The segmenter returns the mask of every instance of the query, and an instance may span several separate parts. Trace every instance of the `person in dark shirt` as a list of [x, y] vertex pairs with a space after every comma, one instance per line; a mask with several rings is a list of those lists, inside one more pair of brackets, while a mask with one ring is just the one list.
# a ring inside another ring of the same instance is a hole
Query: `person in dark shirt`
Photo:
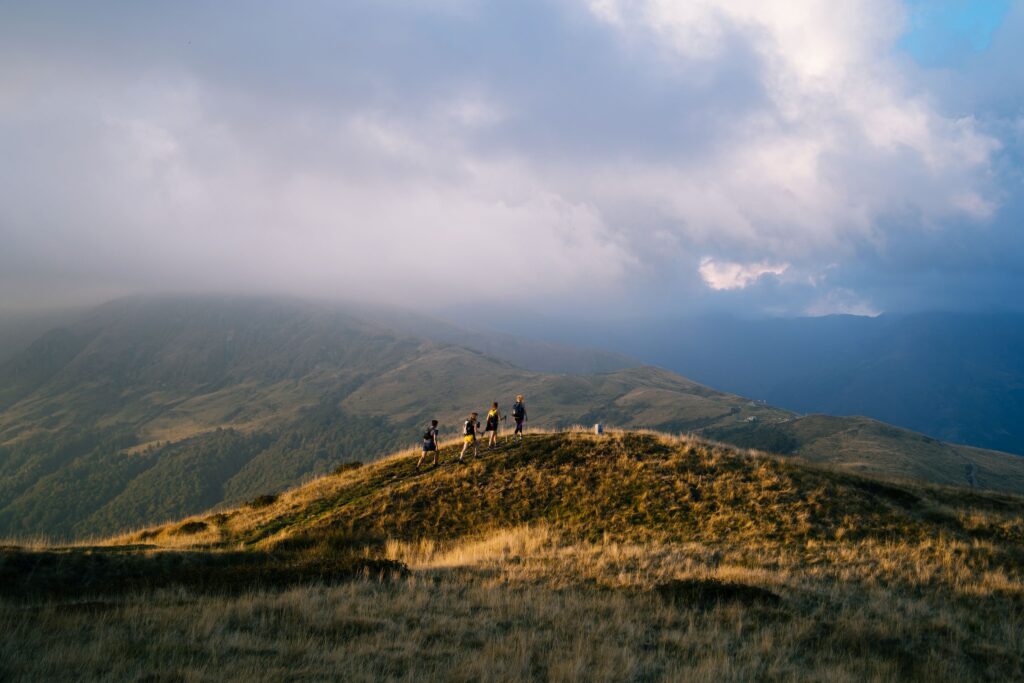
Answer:
[[517, 395], [515, 403], [513, 404], [512, 413], [515, 423], [514, 437], [518, 438], [519, 441], [522, 441], [524, 424], [527, 419], [527, 414], [523, 395]]
[[438, 450], [437, 437], [439, 432], [437, 419], [431, 421], [429, 426], [423, 435], [422, 454], [417, 464], [417, 469], [419, 469], [429, 453], [433, 453], [433, 460], [432, 465], [438, 465]]

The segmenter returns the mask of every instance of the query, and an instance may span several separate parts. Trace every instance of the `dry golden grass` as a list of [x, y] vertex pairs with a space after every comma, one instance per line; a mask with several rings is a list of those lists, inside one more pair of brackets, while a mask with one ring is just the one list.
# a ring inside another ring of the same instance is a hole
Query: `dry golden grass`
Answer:
[[[967, 582], [945, 581], [922, 590], [907, 590], [930, 575], [955, 577], [960, 571], [948, 555], [926, 548], [907, 556], [893, 548], [867, 546], [845, 550], [859, 560], [842, 575], [817, 566], [750, 565], [748, 559], [699, 545], [634, 545], [611, 541], [565, 546], [549, 528], [522, 528], [445, 546], [388, 542], [388, 553], [411, 563], [411, 577], [390, 581], [361, 580], [333, 586], [314, 585], [227, 598], [172, 590], [102, 601], [3, 605], [0, 612], [2, 674], [10, 680], [94, 679], [239, 680], [545, 680], [568, 681], [675, 680], [1012, 680], [1020, 677], [1024, 639], [1020, 627], [1021, 576], [983, 574]], [[781, 597], [780, 604], [743, 604], [727, 599], [694, 603], [673, 600], [657, 590], [672, 580], [690, 578], [764, 588]], [[849, 559], [836, 550], [825, 555], [838, 564]], [[876, 564], [882, 571], [857, 571]]]
[[[450, 463], [458, 443], [445, 445], [442, 467], [419, 473], [409, 452], [311, 482], [267, 505], [211, 514], [107, 541], [110, 545], [149, 542], [156, 557], [181, 551], [262, 553], [316, 563], [347, 553], [402, 562], [408, 574], [226, 594], [186, 588], [0, 600], [0, 679], [210, 680], [699, 681], [802, 680], [835, 681], [1024, 680], [1024, 502], [1011, 496], [867, 480], [689, 439], [650, 434], [615, 434], [603, 439], [578, 433], [534, 436], [534, 444], [457, 466]], [[180, 533], [185, 522], [196, 523], [197, 533]]]

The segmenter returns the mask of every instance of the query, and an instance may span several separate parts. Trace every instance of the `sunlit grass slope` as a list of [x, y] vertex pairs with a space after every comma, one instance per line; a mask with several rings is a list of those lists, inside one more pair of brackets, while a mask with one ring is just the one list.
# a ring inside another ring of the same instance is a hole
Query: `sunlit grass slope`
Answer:
[[[544, 524], [581, 539], [594, 540], [609, 537], [671, 541], [740, 542], [787, 545], [857, 539], [906, 542], [932, 538], [938, 533], [967, 540], [1019, 533], [1024, 527], [1017, 514], [1024, 512], [1024, 499], [1000, 494], [979, 494], [961, 489], [874, 480], [694, 439], [639, 432], [622, 432], [600, 437], [578, 432], [530, 434], [523, 445], [506, 444], [458, 462], [459, 443], [442, 448], [439, 466], [417, 469], [415, 456], [400, 454], [363, 467], [349, 468], [284, 494], [262, 507], [245, 506], [192, 519], [196, 535], [181, 534], [180, 523], [149, 529], [120, 539], [131, 542], [212, 547], [266, 547], [325, 537], [349, 538], [354, 543], [369, 543], [391, 538], [449, 540], [513, 526]], [[984, 524], [971, 515], [980, 510], [990, 515]]]
[[361, 467], [352, 466], [275, 497], [146, 529], [87, 547], [3, 551], [0, 627], [9, 635], [0, 645], [1, 673], [12, 679], [46, 678], [68, 667], [88, 677], [140, 678], [155, 670], [183, 679], [508, 680], [1012, 680], [1024, 677], [1024, 499], [1011, 495], [873, 479], [693, 439], [634, 432], [597, 436], [573, 433], [530, 434], [522, 446], [505, 445], [458, 464], [456, 443], [442, 449], [440, 466], [416, 470], [417, 454], [401, 453]]

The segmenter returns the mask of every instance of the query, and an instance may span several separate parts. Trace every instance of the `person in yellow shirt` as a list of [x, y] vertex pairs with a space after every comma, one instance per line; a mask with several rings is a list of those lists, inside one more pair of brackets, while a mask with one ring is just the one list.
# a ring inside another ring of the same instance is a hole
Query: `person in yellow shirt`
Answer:
[[499, 426], [500, 422], [503, 418], [499, 410], [497, 402], [493, 402], [486, 419], [485, 434], [488, 434], [488, 441], [487, 445], [488, 451], [497, 445]]
[[473, 452], [474, 456], [478, 456], [477, 434], [480, 426], [477, 412], [472, 412], [464, 424], [464, 444], [458, 460], [463, 462], [464, 456], [470, 445], [473, 445]]

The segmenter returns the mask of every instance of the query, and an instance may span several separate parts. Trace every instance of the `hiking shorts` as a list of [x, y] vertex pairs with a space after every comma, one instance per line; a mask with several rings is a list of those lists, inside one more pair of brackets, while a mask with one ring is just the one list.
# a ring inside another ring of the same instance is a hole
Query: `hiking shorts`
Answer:
[[425, 453], [430, 452], [438, 450], [437, 449], [436, 443], [432, 441], [424, 441], [423, 446], [423, 452]]
[[524, 418], [515, 418], [515, 433], [520, 434], [523, 432], [524, 422]]
[[476, 440], [474, 435], [465, 435], [464, 438], [464, 442], [467, 443], [472, 443]]
[[486, 425], [485, 432], [496, 432], [498, 428], [498, 427], [497, 423], [491, 424], [490, 423]]

